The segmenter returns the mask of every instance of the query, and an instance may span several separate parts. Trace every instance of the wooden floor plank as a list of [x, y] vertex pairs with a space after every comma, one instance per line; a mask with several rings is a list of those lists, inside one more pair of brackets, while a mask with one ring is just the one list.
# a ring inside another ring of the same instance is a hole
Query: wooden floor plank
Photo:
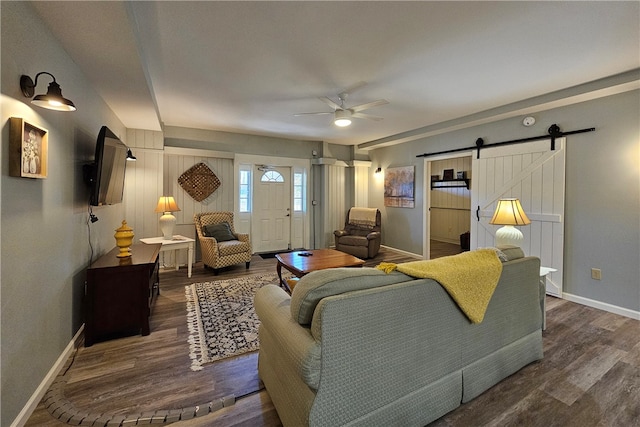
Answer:
[[[282, 425], [266, 390], [244, 395], [261, 387], [257, 374], [257, 352], [206, 365], [202, 372], [191, 371], [187, 337], [185, 286], [198, 282], [228, 279], [251, 274], [275, 273], [276, 260], [253, 256], [249, 270], [242, 264], [223, 269], [217, 276], [197, 262], [194, 266], [192, 278], [188, 278], [185, 268], [161, 270], [161, 293], [154, 308], [149, 337], [133, 336], [95, 344], [90, 348], [80, 347], [70, 363], [62, 393], [53, 398], [54, 402], [70, 401], [77, 413], [84, 413], [95, 419], [107, 415], [147, 415], [159, 409], [176, 413], [233, 395], [237, 397], [235, 404], [202, 417], [175, 423], [179, 427], [217, 426], [221, 427], [256, 426], [268, 427]], [[529, 365], [474, 399], [434, 422], [430, 427], [502, 426], [506, 425], [547, 426], [625, 426], [640, 425], [640, 322], [553, 297], [547, 297], [547, 330], [543, 332], [544, 359]], [[52, 400], [44, 398], [27, 422], [27, 426], [59, 427], [67, 424], [51, 416]], [[364, 265], [373, 266], [382, 261], [398, 263], [415, 260], [406, 254], [382, 248], [380, 254]], [[431, 245], [433, 258], [459, 253], [459, 245]]]

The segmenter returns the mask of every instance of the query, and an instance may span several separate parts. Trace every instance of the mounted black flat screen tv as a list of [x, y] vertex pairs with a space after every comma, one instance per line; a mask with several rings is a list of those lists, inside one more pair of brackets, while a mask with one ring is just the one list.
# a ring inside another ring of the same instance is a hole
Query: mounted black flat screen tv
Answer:
[[102, 126], [97, 139], [94, 163], [85, 167], [85, 179], [90, 187], [90, 205], [94, 206], [109, 205], [120, 203], [123, 201], [123, 196], [128, 147], [106, 126]]

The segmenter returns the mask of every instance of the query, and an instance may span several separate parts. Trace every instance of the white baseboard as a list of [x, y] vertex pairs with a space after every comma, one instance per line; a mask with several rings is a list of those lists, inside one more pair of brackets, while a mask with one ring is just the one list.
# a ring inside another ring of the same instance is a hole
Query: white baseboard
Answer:
[[446, 238], [434, 237], [433, 236], [429, 239], [432, 240], [439, 242], [452, 244], [460, 246], [460, 240], [458, 239], [450, 239]]
[[627, 317], [638, 320], [640, 320], [640, 311], [636, 311], [606, 303], [582, 297], [567, 293], [563, 293], [562, 298], [572, 302], [578, 303], [584, 305]]
[[424, 259], [422, 254], [417, 254], [402, 250], [384, 245], [382, 245], [380, 246], [397, 252], [399, 252], [408, 256], [420, 259]]
[[64, 366], [66, 362], [76, 348], [79, 338], [83, 332], [84, 328], [84, 323], [63, 351], [42, 381], [11, 425], [11, 427], [21, 427], [25, 425], [31, 415], [38, 405], [53, 382]]

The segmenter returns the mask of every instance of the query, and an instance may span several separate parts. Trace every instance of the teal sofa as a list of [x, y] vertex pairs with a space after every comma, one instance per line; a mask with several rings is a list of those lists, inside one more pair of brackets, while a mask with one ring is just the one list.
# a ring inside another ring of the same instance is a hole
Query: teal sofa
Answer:
[[260, 346], [258, 368], [259, 374], [284, 426], [424, 426], [481, 394], [489, 388], [528, 364], [542, 358], [542, 317], [541, 302], [545, 291], [540, 289], [538, 257], [524, 257], [519, 247], [502, 248], [506, 258], [498, 284], [481, 323], [472, 325], [442, 286], [430, 279], [416, 279], [398, 272], [388, 274], [373, 268], [324, 270], [311, 273], [300, 280], [291, 296], [277, 286], [269, 285], [260, 289], [255, 296], [255, 308], [261, 323], [259, 330]]

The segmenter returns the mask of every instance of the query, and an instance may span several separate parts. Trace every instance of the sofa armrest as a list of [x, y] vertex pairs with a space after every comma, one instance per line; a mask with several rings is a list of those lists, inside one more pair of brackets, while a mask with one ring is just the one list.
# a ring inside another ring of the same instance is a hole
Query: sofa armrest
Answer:
[[215, 266], [219, 257], [218, 243], [216, 239], [212, 237], [206, 237], [199, 235], [199, 241], [201, 249], [202, 260], [205, 265]]
[[275, 285], [266, 285], [257, 291], [254, 301], [255, 310], [261, 323], [260, 330], [261, 354], [264, 350], [265, 359], [261, 357], [262, 363], [270, 363], [268, 358], [274, 355], [268, 354], [268, 349], [278, 349], [278, 367], [286, 366], [286, 369], [300, 377], [310, 387], [314, 389], [318, 388], [320, 372], [320, 362], [321, 350], [320, 345], [312, 336], [309, 328], [301, 326], [292, 319], [290, 305], [290, 296], [281, 288]]
[[199, 239], [200, 244], [203, 251], [218, 253], [218, 242], [214, 237], [210, 237], [200, 236]]
[[334, 234], [336, 237], [340, 237], [344, 236], [348, 234], [345, 230], [336, 230], [335, 229]]
[[234, 235], [236, 236], [237, 240], [244, 242], [248, 242], [250, 241], [249, 236], [249, 234], [243, 233], [235, 233]]
[[374, 240], [380, 238], [381, 234], [382, 233], [375, 231], [377, 232], [372, 232], [367, 235], [367, 239], [370, 240]]

